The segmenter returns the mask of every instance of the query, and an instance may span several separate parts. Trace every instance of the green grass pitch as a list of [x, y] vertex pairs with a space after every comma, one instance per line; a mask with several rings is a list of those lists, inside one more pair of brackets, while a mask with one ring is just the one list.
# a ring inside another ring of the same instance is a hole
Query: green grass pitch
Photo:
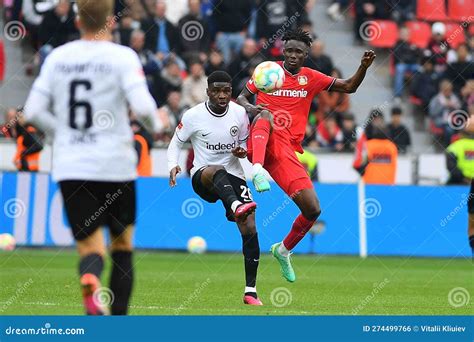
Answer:
[[[459, 298], [449, 299], [449, 293], [463, 287], [464, 294], [474, 294], [473, 265], [471, 260], [451, 259], [393, 258], [371, 257], [364, 260], [356, 257], [295, 255], [293, 260], [298, 280], [291, 285], [280, 276], [277, 263], [268, 254], [262, 255], [257, 286], [264, 307], [250, 307], [242, 304], [242, 293], [244, 285], [243, 263], [241, 253], [192, 255], [183, 253], [153, 252], [142, 251], [135, 253], [136, 279], [130, 315], [328, 315], [332, 314], [385, 315], [466, 315], [474, 313], [473, 299], [459, 307]], [[83, 313], [77, 277], [77, 254], [72, 250], [36, 250], [20, 248], [13, 252], [0, 252], [0, 315], [75, 315]], [[107, 284], [111, 261], [107, 261], [102, 284]]]

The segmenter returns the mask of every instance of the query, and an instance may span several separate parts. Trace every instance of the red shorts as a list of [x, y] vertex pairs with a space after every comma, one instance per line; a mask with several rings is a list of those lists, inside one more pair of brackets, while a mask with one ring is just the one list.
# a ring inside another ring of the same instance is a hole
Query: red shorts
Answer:
[[[304, 166], [299, 161], [295, 152], [300, 147], [293, 143], [283, 131], [274, 130], [270, 135], [266, 150], [265, 159], [263, 167], [267, 170], [273, 179], [282, 189], [290, 197], [296, 193], [304, 189], [313, 188], [313, 184]], [[248, 159], [252, 162], [252, 143], [251, 141], [252, 133], [251, 131], [248, 142]]]

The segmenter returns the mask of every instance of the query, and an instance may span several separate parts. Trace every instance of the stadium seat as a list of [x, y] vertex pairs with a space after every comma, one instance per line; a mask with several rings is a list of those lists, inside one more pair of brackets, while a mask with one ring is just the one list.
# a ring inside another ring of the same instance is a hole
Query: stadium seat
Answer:
[[444, 21], [448, 19], [446, 13], [445, 0], [417, 0], [417, 18], [422, 20], [433, 21]]
[[381, 48], [390, 48], [394, 47], [398, 39], [398, 27], [396, 22], [389, 20], [374, 20], [370, 25], [366, 31], [372, 33], [370, 38], [369, 43], [372, 47]]
[[427, 46], [431, 37], [431, 28], [429, 24], [425, 22], [419, 21], [409, 21], [405, 23], [410, 32], [409, 43], [413, 44], [422, 49], [425, 49]]
[[463, 26], [458, 23], [454, 23], [452, 22], [450, 23], [445, 23], [446, 27], [446, 38], [449, 44], [452, 48], [457, 48], [460, 44], [465, 42], [466, 40]]
[[448, 0], [448, 13], [450, 20], [459, 21], [465, 21], [474, 16], [474, 4], [472, 0]]

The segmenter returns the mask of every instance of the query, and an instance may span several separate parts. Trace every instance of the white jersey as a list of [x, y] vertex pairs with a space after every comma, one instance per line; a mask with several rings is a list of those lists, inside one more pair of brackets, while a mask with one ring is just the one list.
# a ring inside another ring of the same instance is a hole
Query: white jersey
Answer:
[[[55, 132], [53, 147], [53, 161], [52, 174], [55, 181], [68, 180], [123, 181], [135, 179], [137, 158], [133, 143], [133, 135], [129, 121], [127, 100], [136, 111], [131, 103], [137, 96], [136, 90], [140, 89], [141, 103], [136, 105], [138, 111], [153, 114], [156, 107], [146, 87], [146, 82], [141, 64], [136, 53], [129, 48], [105, 41], [95, 41], [77, 40], [57, 48], [49, 55], [41, 69], [41, 73], [34, 83], [29, 99], [25, 107], [25, 117], [32, 122], [46, 120], [45, 111], [51, 110], [48, 120], [53, 116], [55, 121], [52, 128]], [[38, 105], [45, 108], [38, 109]]]
[[193, 167], [191, 171], [191, 176], [202, 167], [210, 165], [219, 165], [224, 166], [227, 172], [235, 176], [245, 180], [245, 177], [243, 169], [238, 158], [233, 155], [231, 151], [236, 147], [244, 145], [249, 135], [249, 121], [245, 108], [231, 101], [226, 111], [222, 114], [214, 113], [209, 107], [207, 101], [193, 107], [184, 113], [181, 121], [176, 130], [168, 151], [168, 165], [170, 170], [177, 165], [178, 157], [174, 152], [175, 148], [175, 144], [181, 145], [189, 139], [193, 147], [194, 153]]

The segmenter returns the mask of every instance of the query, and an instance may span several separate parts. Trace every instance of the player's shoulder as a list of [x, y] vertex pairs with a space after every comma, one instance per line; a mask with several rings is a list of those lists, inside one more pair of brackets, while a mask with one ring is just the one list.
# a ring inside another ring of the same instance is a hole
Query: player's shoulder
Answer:
[[186, 110], [183, 114], [182, 118], [187, 121], [194, 121], [203, 116], [207, 111], [206, 105], [204, 101]]
[[247, 115], [246, 112], [245, 108], [239, 104], [233, 101], [232, 100], [229, 104], [229, 111], [239, 116]]

